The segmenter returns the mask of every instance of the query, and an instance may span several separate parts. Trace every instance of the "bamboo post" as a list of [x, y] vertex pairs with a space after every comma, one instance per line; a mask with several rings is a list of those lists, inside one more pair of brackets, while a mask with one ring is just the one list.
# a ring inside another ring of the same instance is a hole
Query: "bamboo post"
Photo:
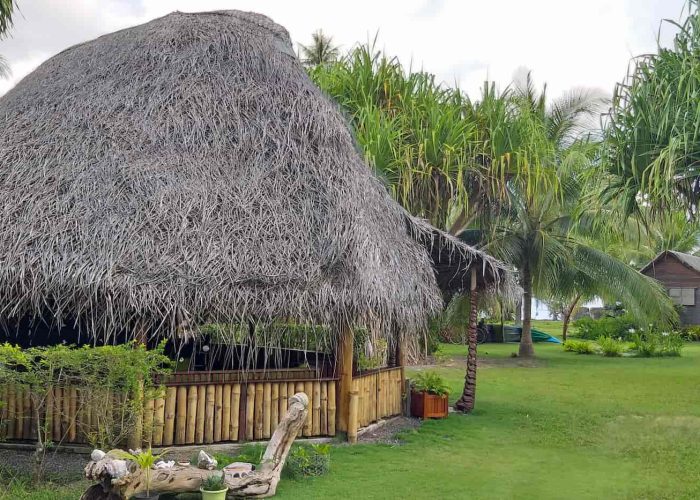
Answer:
[[161, 446], [163, 442], [164, 427], [165, 401], [164, 397], [160, 397], [155, 400], [154, 415], [154, 421], [152, 442], [153, 446]]
[[176, 410], [175, 435], [174, 444], [185, 444], [186, 438], [187, 410], [187, 388], [184, 386], [178, 386], [176, 393]]
[[16, 386], [13, 384], [9, 384], [7, 391], [7, 429], [6, 434], [8, 439], [14, 438], [14, 433], [16, 413], [16, 398], [15, 400]]
[[340, 376], [338, 383], [337, 400], [337, 429], [346, 433], [348, 429], [349, 407], [349, 395], [352, 389], [353, 359], [353, 331], [348, 323], [343, 323], [340, 332], [340, 339], [338, 347], [337, 358], [338, 369]]
[[220, 441], [230, 441], [230, 431], [231, 409], [231, 384], [224, 384], [222, 390], [222, 413], [221, 432]]
[[195, 440], [195, 434], [197, 418], [198, 389], [196, 385], [191, 385], [187, 391], [187, 414], [185, 428], [185, 444], [194, 444]]
[[285, 406], [285, 414], [288, 409], [290, 405], [290, 398], [298, 391], [294, 390], [296, 389], [295, 383], [291, 382], [290, 382], [288, 383], [287, 384], [287, 400]]
[[271, 432], [274, 433], [279, 421], [279, 391], [280, 387], [279, 383], [273, 383], [271, 387], [271, 414], [270, 418], [271, 426]]
[[173, 445], [174, 433], [175, 415], [176, 409], [177, 391], [177, 387], [167, 387], [166, 390], [163, 436], [162, 444], [165, 446], [169, 446]]
[[287, 409], [287, 399], [288, 397], [287, 392], [287, 388], [288, 384], [285, 382], [279, 383], [279, 398], [278, 405], [279, 403], [278, 418], [278, 424], [286, 413]]
[[66, 439], [68, 435], [70, 424], [70, 387], [64, 387], [62, 393], [61, 421], [60, 442]]
[[328, 391], [328, 383], [323, 381], [320, 385], [320, 435], [328, 435]]
[[15, 404], [16, 412], [15, 435], [15, 439], [23, 439], [23, 433], [25, 416], [24, 401], [24, 397], [25, 387], [21, 385], [17, 387], [15, 398], [16, 400]]
[[54, 401], [53, 416], [52, 429], [53, 441], [57, 443], [61, 440], [61, 423], [62, 401], [62, 394], [63, 392], [61, 387], [54, 387]]
[[[77, 388], [71, 385], [69, 392], [69, 417], [68, 440], [70, 442], [75, 442], [77, 437], [76, 421], [77, 413]], [[29, 397], [29, 392], [27, 390], [26, 396], [28, 400]]]
[[206, 386], [199, 386], [197, 389], [197, 403], [194, 444], [204, 444], [206, 401]]
[[144, 405], [143, 430], [143, 446], [149, 449], [152, 445], [153, 439], [153, 429], [155, 401], [151, 396], [145, 400]]
[[257, 383], [255, 386], [255, 395], [254, 418], [254, 439], [261, 439], [263, 435], [263, 413], [264, 383]]
[[271, 382], [266, 382], [263, 386], [263, 426], [262, 437], [265, 439], [269, 439], [271, 432], [271, 416], [272, 412], [271, 407]]
[[239, 383], [232, 385], [231, 392], [231, 403], [230, 426], [230, 439], [233, 441], [237, 441], [239, 436], [240, 402], [241, 388]]
[[250, 441], [254, 440], [255, 409], [255, 404], [256, 384], [252, 383], [247, 385], [246, 394], [245, 421], [245, 435], [246, 441]]
[[312, 409], [314, 404], [313, 399], [313, 382], [307, 380], [304, 384], [304, 392], [307, 394], [309, 402], [309, 410], [307, 413], [305, 422], [303, 428], [303, 436], [307, 437], [312, 435], [313, 415]]
[[205, 423], [204, 442], [208, 444], [213, 443], [214, 439], [214, 424], [215, 402], [215, 395], [216, 391], [214, 385], [206, 385], [206, 398], [205, 415], [206, 419]]
[[328, 415], [327, 419], [328, 427], [328, 436], [335, 436], [336, 432], [336, 381], [328, 381]]
[[217, 384], [215, 387], [215, 402], [214, 423], [214, 427], [213, 438], [214, 442], [220, 442], [222, 437], [223, 429], [223, 385]]
[[351, 444], [357, 443], [358, 417], [358, 403], [359, 399], [357, 391], [352, 391], [350, 394], [348, 411], [349, 409], [347, 434], [348, 440]]
[[[45, 405], [45, 411], [44, 428], [46, 435], [45, 440], [53, 441], [53, 427], [52, 429], [53, 418], [54, 394], [53, 387], [49, 387], [47, 391]], [[7, 408], [5, 407], [1, 409], [3, 410], [2, 417], [3, 422], [7, 422]], [[6, 399], [6, 391], [4, 394]]]
[[313, 415], [312, 420], [312, 435], [317, 436], [321, 435], [321, 384], [318, 380], [313, 383], [313, 392], [312, 411]]

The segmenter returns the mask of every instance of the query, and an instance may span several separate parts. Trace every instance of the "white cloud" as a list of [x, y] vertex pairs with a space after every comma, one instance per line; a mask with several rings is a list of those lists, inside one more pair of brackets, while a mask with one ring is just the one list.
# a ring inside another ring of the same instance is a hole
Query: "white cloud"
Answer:
[[686, 0], [528, 0], [492, 0], [488, 2], [472, 0], [414, 0], [334, 2], [315, 0], [226, 1], [222, 0], [143, 0], [139, 2], [120, 0], [34, 0], [20, 2], [21, 15], [17, 19], [12, 38], [0, 42], [0, 51], [12, 65], [13, 79], [0, 83], [0, 95], [46, 58], [72, 45], [118, 29], [144, 22], [175, 10], [196, 11], [236, 8], [264, 13], [286, 27], [295, 42], [307, 42], [312, 32], [321, 28], [345, 48], [371, 39], [379, 32], [379, 46], [414, 67], [430, 71], [449, 84], [457, 82], [472, 95], [477, 94], [486, 77], [506, 86], [518, 67], [524, 66], [533, 69], [536, 82], [547, 82], [552, 94], [558, 94], [573, 87], [593, 87], [610, 91], [617, 80], [624, 76], [630, 56], [655, 50], [658, 21], [664, 16], [677, 19]]

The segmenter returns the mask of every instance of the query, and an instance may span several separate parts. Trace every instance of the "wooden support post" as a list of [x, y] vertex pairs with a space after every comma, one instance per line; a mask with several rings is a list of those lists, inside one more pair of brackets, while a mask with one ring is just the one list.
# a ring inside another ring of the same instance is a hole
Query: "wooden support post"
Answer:
[[353, 362], [353, 332], [349, 324], [343, 323], [341, 327], [336, 363], [338, 368], [340, 378], [338, 382], [337, 401], [337, 429], [343, 432], [348, 432], [349, 408], [349, 401], [352, 388]]
[[148, 397], [144, 405], [143, 432], [143, 442], [142, 444], [144, 448], [150, 448], [152, 444], [153, 429], [155, 401], [152, 397]]
[[206, 400], [205, 413], [204, 442], [210, 445], [214, 440], [214, 425], [215, 403], [215, 395], [216, 391], [214, 385], [206, 385]]
[[271, 431], [273, 434], [279, 422], [279, 394], [280, 384], [275, 382], [276, 383], [272, 383], [271, 390], [271, 415], [270, 419], [271, 423]]
[[197, 389], [197, 404], [195, 428], [195, 435], [194, 444], [204, 444], [205, 424], [206, 398], [206, 386], [199, 386]]
[[352, 391], [349, 395], [349, 400], [348, 409], [349, 413], [348, 418], [348, 424], [347, 433], [348, 441], [352, 444], [357, 443], [358, 417], [358, 408], [359, 396], [357, 391]]
[[178, 445], [184, 444], [186, 441], [187, 408], [187, 388], [184, 386], [178, 386], [176, 395], [177, 399], [176, 404], [176, 419], [174, 443]]
[[185, 435], [185, 444], [194, 444], [195, 440], [197, 421], [198, 388], [195, 384], [188, 388], [187, 399], [187, 411]]
[[329, 381], [327, 390], [328, 394], [328, 415], [327, 419], [328, 429], [328, 436], [335, 436], [336, 432], [336, 381]]
[[161, 446], [163, 442], [164, 427], [165, 401], [164, 397], [160, 397], [155, 400], [154, 416], [154, 420], [152, 442], [153, 446]]
[[215, 386], [215, 404], [214, 423], [214, 427], [213, 438], [214, 442], [220, 442], [222, 437], [223, 429], [223, 387], [220, 383]]
[[165, 446], [170, 446], [173, 444], [174, 436], [174, 430], [176, 407], [177, 391], [177, 387], [167, 387], [166, 391], [163, 436], [162, 444]]
[[231, 385], [226, 383], [223, 387], [222, 398], [222, 413], [221, 432], [220, 441], [230, 441], [230, 431], [231, 409]]
[[271, 419], [272, 412], [271, 407], [272, 401], [271, 392], [272, 390], [270, 382], [265, 382], [263, 386], [263, 428], [262, 437], [265, 439], [269, 439], [271, 432], [271, 428], [272, 424]]
[[256, 384], [252, 383], [248, 383], [246, 390], [245, 421], [245, 440], [250, 441], [254, 440], [255, 408], [255, 402]]
[[231, 392], [231, 403], [230, 426], [230, 439], [233, 441], [238, 441], [239, 439], [240, 414], [241, 402], [240, 404], [241, 396], [241, 385], [237, 383], [232, 385]]

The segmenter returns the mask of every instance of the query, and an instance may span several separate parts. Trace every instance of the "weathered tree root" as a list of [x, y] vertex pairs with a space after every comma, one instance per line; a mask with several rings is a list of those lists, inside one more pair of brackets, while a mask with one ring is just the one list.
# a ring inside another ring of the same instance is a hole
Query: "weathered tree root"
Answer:
[[[308, 396], [303, 393], [298, 393], [290, 398], [291, 405], [286, 415], [279, 424], [269, 442], [260, 465], [257, 470], [244, 477], [223, 476], [228, 489], [227, 498], [245, 497], [254, 498], [266, 498], [274, 495], [283, 467], [292, 444], [305, 421], [308, 411]], [[85, 468], [85, 478], [99, 482], [92, 486], [81, 496], [81, 500], [118, 500], [127, 499], [138, 493], [146, 491], [145, 474], [143, 470], [135, 468], [132, 463], [112, 457], [109, 453], [99, 461], [90, 461]], [[177, 493], [198, 491], [201, 484], [209, 476], [221, 474], [221, 472], [201, 469], [191, 466], [177, 466], [167, 469], [150, 470], [151, 478], [150, 491], [162, 493]]]

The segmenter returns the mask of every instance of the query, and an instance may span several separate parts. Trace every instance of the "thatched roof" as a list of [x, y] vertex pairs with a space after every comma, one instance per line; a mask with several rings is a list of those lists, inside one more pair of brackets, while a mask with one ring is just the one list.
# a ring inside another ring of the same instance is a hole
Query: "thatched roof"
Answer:
[[47, 61], [0, 99], [0, 290], [0, 318], [46, 315], [77, 319], [93, 333], [112, 333], [143, 320], [152, 331], [171, 333], [179, 325], [253, 317], [333, 323], [343, 316], [360, 321], [369, 316], [395, 323], [406, 332], [418, 331], [442, 306], [439, 285], [460, 288], [467, 267], [478, 264], [485, 287], [498, 283], [504, 274], [501, 264], [407, 215], [370, 171], [355, 148], [348, 126], [334, 104], [312, 84], [295, 56], [286, 30], [262, 15], [229, 11], [193, 14], [177, 13], [70, 48]]

